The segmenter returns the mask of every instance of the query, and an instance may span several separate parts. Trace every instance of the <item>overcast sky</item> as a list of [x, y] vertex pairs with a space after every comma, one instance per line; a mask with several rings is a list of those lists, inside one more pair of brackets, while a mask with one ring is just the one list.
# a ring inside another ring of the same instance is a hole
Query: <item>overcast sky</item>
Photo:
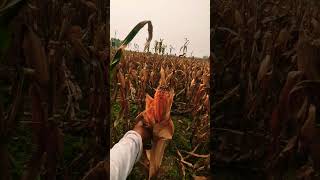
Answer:
[[[193, 55], [198, 57], [209, 56], [210, 50], [210, 0], [110, 0], [110, 12], [110, 36], [115, 38], [115, 31], [116, 33], [116, 38], [123, 40], [133, 27], [138, 23], [145, 20], [151, 20], [153, 25], [153, 38], [150, 47], [150, 51], [154, 44], [154, 40], [159, 40], [160, 38], [164, 38], [164, 42], [169, 48], [170, 43], [176, 50], [174, 51], [179, 54], [180, 47], [184, 44], [185, 40], [184, 38], [188, 38], [190, 41], [188, 48], [188, 57], [193, 50]], [[139, 50], [142, 51], [147, 37], [147, 26], [145, 26], [133, 40], [130, 49], [132, 49], [135, 42], [139, 45]], [[167, 52], [169, 51], [167, 47]]]

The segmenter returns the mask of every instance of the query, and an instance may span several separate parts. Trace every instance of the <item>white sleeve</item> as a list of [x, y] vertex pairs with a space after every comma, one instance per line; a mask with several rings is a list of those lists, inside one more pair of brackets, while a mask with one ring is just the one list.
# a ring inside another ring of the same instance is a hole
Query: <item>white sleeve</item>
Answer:
[[139, 159], [142, 153], [143, 148], [141, 135], [136, 132], [130, 129], [118, 143], [114, 145], [110, 151], [110, 180], [125, 180], [130, 173], [134, 165]]

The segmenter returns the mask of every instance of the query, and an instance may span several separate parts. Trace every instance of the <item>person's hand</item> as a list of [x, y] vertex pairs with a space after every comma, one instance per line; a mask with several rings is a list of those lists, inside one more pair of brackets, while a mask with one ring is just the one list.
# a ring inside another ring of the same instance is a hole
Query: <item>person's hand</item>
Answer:
[[143, 143], [144, 142], [145, 142], [149, 141], [152, 136], [152, 130], [144, 126], [142, 120], [139, 120], [138, 122], [133, 129], [135, 131], [141, 135]]

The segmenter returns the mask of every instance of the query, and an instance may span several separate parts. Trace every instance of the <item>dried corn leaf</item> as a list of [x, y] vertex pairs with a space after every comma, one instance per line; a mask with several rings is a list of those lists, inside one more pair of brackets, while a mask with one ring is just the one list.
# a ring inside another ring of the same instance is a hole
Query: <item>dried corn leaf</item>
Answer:
[[285, 84], [281, 91], [281, 93], [279, 97], [279, 103], [274, 109], [272, 115], [270, 124], [271, 128], [271, 130], [274, 136], [278, 136], [280, 132], [281, 121], [282, 122], [287, 121], [288, 104], [290, 96], [290, 92], [297, 82], [301, 80], [302, 76], [302, 72], [300, 71], [293, 71], [289, 73]]
[[207, 180], [208, 178], [204, 176], [193, 176], [193, 179], [196, 180]]
[[27, 65], [35, 70], [34, 78], [41, 83], [45, 83], [49, 80], [48, 65], [47, 59], [45, 53], [43, 46], [42, 46], [40, 38], [29, 28], [27, 28], [25, 32], [23, 43], [23, 47], [24, 53], [26, 59]]
[[161, 67], [160, 74], [160, 78], [159, 85], [163, 86], [164, 84], [165, 86], [166, 81], [166, 77], [165, 72], [163, 68], [164, 67]]
[[314, 18], [312, 18], [311, 21], [311, 23], [313, 27], [315, 32], [319, 32], [320, 30], [320, 25], [319, 21]]
[[242, 25], [243, 24], [243, 20], [239, 11], [240, 10], [235, 10], [235, 12], [234, 17], [235, 15], [234, 19], [235, 17], [235, 22], [238, 27]]
[[160, 166], [162, 161], [163, 156], [166, 145], [166, 140], [162, 139], [159, 139], [155, 140], [154, 138], [154, 140], [150, 155], [149, 175], [149, 180], [153, 177], [155, 177], [159, 171]]
[[280, 46], [285, 47], [287, 43], [290, 38], [290, 34], [287, 29], [288, 28], [282, 28], [284, 29], [280, 29], [282, 30], [280, 31], [276, 41], [276, 46]]
[[268, 72], [269, 71], [271, 70], [272, 64], [271, 57], [269, 54], [267, 55], [266, 56], [261, 63], [260, 66], [257, 77], [258, 81], [260, 82]]
[[316, 132], [316, 107], [313, 105], [312, 104], [309, 108], [308, 116], [307, 119], [304, 124], [301, 130], [301, 135], [305, 142], [303, 142], [307, 144], [310, 143], [314, 139]]
[[89, 51], [87, 50], [82, 42], [82, 37], [81, 28], [78, 26], [72, 26], [68, 31], [67, 37], [72, 47], [72, 49], [75, 55], [84, 61], [88, 63], [90, 62], [90, 58]]

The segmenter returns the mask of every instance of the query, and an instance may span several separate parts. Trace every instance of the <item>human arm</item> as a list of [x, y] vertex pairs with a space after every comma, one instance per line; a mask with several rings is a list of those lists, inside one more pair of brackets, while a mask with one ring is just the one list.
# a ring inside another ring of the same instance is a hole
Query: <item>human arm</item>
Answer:
[[133, 130], [128, 131], [118, 143], [114, 145], [110, 151], [110, 179], [113, 180], [125, 180], [132, 170], [135, 163], [140, 159], [143, 149], [143, 141], [146, 141], [150, 136], [149, 130], [148, 130], [142, 125], [142, 121], [139, 121], [133, 129]]

